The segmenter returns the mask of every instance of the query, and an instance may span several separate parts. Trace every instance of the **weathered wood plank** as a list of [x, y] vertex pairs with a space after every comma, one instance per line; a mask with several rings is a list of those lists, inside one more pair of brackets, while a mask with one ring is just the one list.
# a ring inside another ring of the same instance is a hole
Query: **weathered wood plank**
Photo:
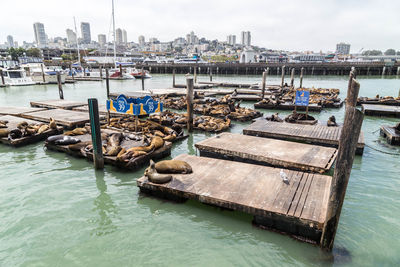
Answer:
[[49, 100], [35, 101], [31, 101], [30, 103], [31, 107], [47, 108], [54, 109], [63, 109], [70, 110], [76, 107], [86, 105], [86, 103], [84, 102], [73, 101], [57, 99], [55, 100]]
[[380, 135], [384, 137], [389, 144], [394, 145], [400, 145], [400, 131], [396, 130], [395, 127], [394, 127], [387, 125], [382, 125], [380, 129]]
[[201, 156], [207, 156], [217, 158], [234, 160], [243, 162], [252, 163], [269, 166], [281, 167], [290, 169], [323, 173], [330, 170], [326, 168], [335, 157], [336, 149], [320, 146], [292, 142], [273, 139], [250, 136], [230, 133], [223, 133], [195, 144], [196, 148], [199, 149]]
[[374, 116], [385, 116], [396, 117], [400, 117], [400, 106], [379, 105], [364, 104], [362, 104], [362, 110], [364, 111], [365, 115]]
[[0, 107], [0, 115], [10, 115], [19, 116], [24, 113], [40, 111], [45, 110], [45, 108], [24, 107], [23, 107]]

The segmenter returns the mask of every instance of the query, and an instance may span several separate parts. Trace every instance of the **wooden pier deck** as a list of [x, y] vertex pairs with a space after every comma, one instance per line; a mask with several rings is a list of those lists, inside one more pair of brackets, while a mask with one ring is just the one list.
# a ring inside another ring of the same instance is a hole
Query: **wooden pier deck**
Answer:
[[284, 183], [280, 174], [282, 169], [231, 161], [187, 155], [181, 155], [175, 158], [185, 161], [191, 165], [194, 173], [188, 174], [174, 174], [172, 181], [164, 184], [153, 184], [146, 177], [142, 177], [137, 180], [137, 184], [141, 191], [161, 197], [173, 199], [193, 199], [204, 203], [247, 213], [253, 215], [256, 223], [294, 236], [301, 237], [307, 241], [315, 243], [319, 243], [323, 227], [326, 220], [326, 214], [332, 177], [326, 175], [314, 174], [288, 170], [283, 170], [289, 180], [289, 184]]
[[44, 108], [25, 107], [8, 107], [2, 106], [4, 107], [0, 107], [0, 115], [10, 115], [19, 116], [22, 114], [32, 112], [47, 110]]
[[[101, 115], [102, 115], [106, 116], [108, 113], [106, 106], [106, 104], [99, 104], [98, 107], [100, 116]], [[81, 106], [71, 109], [74, 111], [84, 112], [88, 113], [89, 111], [89, 106], [87, 105], [83, 105], [85, 106]], [[127, 116], [125, 115], [117, 112], [111, 111], [110, 112], [110, 116], [113, 117], [118, 117]]]
[[[40, 134], [37, 133], [33, 135], [10, 140], [6, 137], [0, 138], [0, 142], [4, 144], [17, 147], [18, 146], [22, 146], [34, 143], [45, 139], [49, 136], [59, 134], [63, 132], [63, 128], [61, 127], [57, 127], [57, 129], [50, 129]], [[6, 125], [8, 130], [16, 129], [19, 123], [24, 121], [28, 123], [29, 124], [36, 124], [40, 123], [40, 122], [27, 119], [9, 115], [4, 115], [6, 116], [0, 116], [0, 120], [5, 120], [9, 122]]]
[[274, 139], [250, 136], [238, 134], [227, 133], [223, 133], [207, 139], [195, 144], [195, 146], [200, 152], [200, 156], [212, 157], [215, 158], [226, 159], [243, 162], [302, 171], [323, 173], [329, 171], [336, 157], [337, 150], [334, 148], [286, 141]]
[[[154, 96], [186, 96], [186, 91], [183, 87], [182, 89], [178, 88], [169, 88], [165, 89], [154, 89], [142, 91], [120, 92], [110, 93], [110, 98], [115, 98], [122, 94], [128, 97], [134, 98], [143, 97], [147, 95]], [[195, 89], [194, 92], [197, 93], [201, 93], [206, 95], [207, 96], [223, 95], [230, 94], [234, 91], [231, 89]]]
[[[243, 134], [249, 135], [279, 139], [284, 140], [288, 140], [304, 142], [325, 146], [338, 147], [342, 126], [335, 127], [331, 127], [320, 125], [309, 125], [275, 122], [264, 120], [258, 120], [253, 123], [243, 130]], [[357, 146], [356, 154], [362, 155], [365, 146], [363, 133], [361, 131]]]
[[[281, 103], [278, 105], [276, 105], [272, 103], [266, 103], [258, 102], [254, 104], [254, 108], [272, 109], [285, 110], [294, 110], [295, 106], [294, 104], [290, 103]], [[315, 104], [311, 104], [308, 106], [308, 110], [311, 111], [319, 112], [322, 110], [322, 106]], [[306, 110], [306, 107], [304, 106], [297, 106], [296, 109], [302, 111]]]
[[362, 110], [364, 111], [365, 115], [374, 116], [383, 116], [396, 117], [400, 117], [400, 106], [379, 105], [366, 104], [362, 104]]
[[254, 94], [235, 94], [237, 95], [232, 95], [231, 98], [236, 100], [253, 101], [259, 101], [263, 98], [261, 96]]
[[380, 135], [385, 138], [388, 144], [393, 145], [400, 145], [400, 131], [396, 130], [395, 127], [394, 127], [387, 125], [382, 125], [380, 129]]
[[392, 99], [383, 101], [378, 99], [372, 100], [373, 99], [369, 100], [358, 99], [357, 101], [357, 105], [359, 106], [365, 104], [370, 105], [368, 104], [375, 105], [385, 105], [396, 106], [400, 106], [400, 100]]
[[72, 110], [73, 108], [85, 105], [87, 105], [87, 103], [83, 102], [72, 101], [66, 100], [56, 99], [54, 100], [32, 101], [30, 103], [31, 107], [35, 107], [53, 109], [61, 109]]
[[[67, 128], [73, 128], [85, 125], [89, 120], [89, 114], [87, 113], [77, 111], [58, 109], [51, 109], [47, 110], [35, 112], [25, 113], [21, 115], [22, 117], [34, 120], [45, 122], [49, 122], [52, 117], [58, 125], [64, 126]], [[104, 118], [102, 115], [99, 117]]]

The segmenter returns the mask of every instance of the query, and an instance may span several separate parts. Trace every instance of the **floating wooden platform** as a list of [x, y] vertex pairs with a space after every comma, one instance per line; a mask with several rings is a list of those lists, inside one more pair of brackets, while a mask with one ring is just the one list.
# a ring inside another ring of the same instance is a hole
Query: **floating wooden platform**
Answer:
[[199, 82], [199, 84], [203, 84], [210, 85], [218, 87], [229, 87], [246, 88], [254, 87], [258, 88], [259, 86], [259, 84], [257, 83], [250, 84], [244, 83], [237, 83], [219, 82]]
[[[98, 104], [99, 114], [106, 116], [108, 113], [106, 106], [106, 104]], [[87, 105], [83, 105], [85, 106], [81, 106], [71, 109], [74, 111], [84, 112], [88, 113], [89, 111], [89, 106]], [[110, 111], [110, 116], [113, 117], [120, 117], [124, 116], [124, 114], [112, 111]]]
[[19, 116], [22, 114], [30, 112], [33, 112], [47, 110], [44, 108], [24, 107], [0, 107], [0, 115], [10, 115]]
[[[122, 94], [128, 97], [134, 98], [143, 97], [147, 95], [154, 96], [186, 96], [186, 91], [185, 89], [173, 88], [169, 88], [165, 89], [154, 89], [142, 91], [121, 92], [111, 93], [110, 92], [110, 97], [112, 98], [116, 98], [120, 95]], [[203, 93], [207, 96], [223, 95], [230, 94], [234, 91], [231, 89], [195, 89], [194, 92], [197, 93]]]
[[[51, 117], [55, 120], [58, 125], [64, 126], [68, 128], [74, 128], [80, 126], [84, 126], [89, 120], [89, 114], [87, 113], [77, 111], [58, 109], [52, 109], [48, 110], [41, 111], [21, 114], [21, 116], [26, 118], [44, 122], [49, 122]], [[101, 119], [104, 118], [101, 114]]]
[[326, 214], [332, 178], [330, 176], [287, 170], [283, 170], [289, 180], [289, 184], [284, 183], [280, 174], [282, 169], [224, 160], [186, 155], [181, 155], [175, 158], [185, 161], [191, 165], [194, 173], [188, 174], [173, 174], [173, 180], [165, 184], [156, 184], [149, 182], [146, 177], [142, 177], [137, 180], [137, 184], [141, 191], [161, 197], [172, 199], [193, 199], [208, 204], [239, 211], [254, 215], [256, 223], [300, 238], [304, 241], [318, 243], [326, 220]]
[[35, 101], [31, 101], [30, 103], [31, 107], [47, 108], [52, 109], [63, 109], [70, 110], [76, 107], [87, 105], [87, 103], [83, 102], [72, 101], [66, 100], [57, 99], [55, 100], [51, 100]]
[[[40, 134], [30, 135], [32, 136], [26, 136], [21, 138], [8, 140], [8, 137], [0, 138], [0, 142], [4, 144], [17, 147], [18, 146], [22, 146], [34, 143], [45, 139], [49, 136], [59, 134], [63, 132], [63, 128], [61, 127], [57, 127], [57, 129], [50, 129]], [[40, 122], [14, 116], [6, 115], [4, 116], [0, 116], [0, 120], [4, 120], [8, 121], [7, 125], [7, 128], [3, 128], [9, 130], [16, 129], [19, 123], [24, 121], [28, 123], [29, 124], [36, 124], [40, 123]]]
[[[258, 102], [254, 104], [254, 108], [272, 109], [285, 110], [294, 110], [295, 106], [294, 104], [290, 103], [281, 103], [278, 105], [276, 105], [272, 103], [266, 103]], [[322, 110], [322, 106], [315, 104], [309, 104], [308, 109], [310, 111], [314, 111], [319, 112]], [[305, 106], [297, 106], [296, 109], [299, 110], [303, 111], [307, 109], [306, 108]]]
[[385, 116], [396, 117], [400, 117], [400, 106], [379, 105], [364, 104], [362, 104], [362, 110], [364, 111], [365, 115], [374, 116]]
[[[210, 84], [202, 84], [204, 85], [198, 84], [194, 84], [194, 89], [206, 89], [213, 88], [214, 86]], [[187, 85], [185, 84], [175, 84], [174, 88], [186, 88]]]
[[235, 94], [237, 95], [232, 95], [231, 98], [236, 100], [253, 101], [259, 101], [263, 98], [261, 96], [253, 94]]
[[357, 101], [357, 105], [369, 104], [376, 105], [385, 105], [396, 106], [400, 106], [400, 100], [396, 100], [394, 99], [392, 100], [381, 101], [379, 100], [359, 100]]
[[[116, 156], [103, 156], [105, 163], [111, 165], [115, 166], [122, 169], [135, 170], [149, 164], [150, 159], [160, 159], [169, 156], [171, 152], [172, 143], [168, 142], [165, 142], [163, 147], [160, 148], [147, 155], [139, 156], [135, 160], [128, 163], [122, 162], [117, 161]], [[67, 144], [62, 146], [46, 143], [45, 145], [48, 149], [56, 151], [63, 152], [76, 157], [86, 158], [89, 160], [93, 161], [93, 153], [85, 152], [82, 148], [80, 151], [70, 150]], [[75, 136], [73, 137], [82, 141], [80, 142], [87, 142], [92, 140], [90, 134], [86, 134], [82, 135]], [[128, 149], [133, 146], [134, 141], [128, 141], [125, 140], [121, 142], [121, 147]], [[117, 132], [112, 130], [106, 129], [102, 129], [101, 132], [105, 132], [109, 134]]]
[[[307, 125], [278, 122], [274, 122], [265, 120], [258, 120], [253, 123], [243, 130], [243, 134], [249, 135], [279, 139], [297, 141], [326, 146], [338, 147], [338, 145], [342, 127], [331, 127], [320, 125]], [[363, 133], [361, 131], [356, 150], [356, 154], [362, 155], [365, 146]]]
[[89, 77], [91, 76], [85, 77], [76, 77], [75, 75], [74, 79], [66, 79], [66, 82], [71, 80], [76, 81], [101, 81], [103, 80], [99, 77]]
[[386, 125], [382, 125], [380, 129], [380, 135], [383, 136], [390, 145], [400, 145], [400, 131], [396, 130], [395, 127], [390, 126]]
[[333, 148], [307, 144], [251, 136], [229, 133], [223, 133], [200, 142], [194, 145], [200, 152], [200, 156], [203, 156], [216, 158], [233, 160], [248, 163], [252, 163], [261, 165], [270, 166], [302, 171], [323, 173], [329, 171], [336, 157], [337, 150]]

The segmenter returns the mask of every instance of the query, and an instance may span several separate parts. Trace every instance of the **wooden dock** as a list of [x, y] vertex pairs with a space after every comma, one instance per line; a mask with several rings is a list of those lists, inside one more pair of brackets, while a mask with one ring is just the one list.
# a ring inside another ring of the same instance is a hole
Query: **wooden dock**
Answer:
[[383, 116], [396, 117], [400, 117], [400, 106], [379, 105], [364, 104], [362, 104], [362, 110], [364, 111], [365, 115], [374, 116]]
[[200, 156], [212, 157], [262, 165], [284, 168], [294, 170], [323, 173], [329, 171], [335, 159], [337, 151], [335, 148], [285, 141], [274, 139], [257, 137], [238, 134], [227, 133], [223, 133], [195, 144], [195, 146], [200, 152]]
[[[99, 104], [98, 107], [100, 116], [101, 115], [102, 115], [106, 116], [108, 113], [106, 106], [106, 104]], [[89, 106], [87, 105], [83, 105], [85, 106], [81, 106], [71, 109], [74, 111], [84, 112], [88, 113], [89, 111]], [[124, 114], [112, 111], [110, 111], [110, 116], [113, 117], [119, 117], [126, 116]]]
[[[59, 134], [63, 132], [63, 128], [61, 127], [57, 127], [57, 129], [50, 129], [40, 134], [36, 134], [15, 139], [10, 140], [6, 137], [0, 138], [0, 142], [4, 144], [17, 147], [18, 146], [22, 146], [34, 143], [45, 139], [49, 136]], [[10, 130], [16, 129], [19, 123], [24, 121], [28, 123], [29, 124], [36, 124], [40, 123], [40, 122], [14, 116], [8, 115], [4, 115], [6, 116], [0, 116], [0, 120], [4, 120], [8, 122], [5, 129]]]
[[22, 114], [32, 112], [47, 110], [44, 108], [25, 107], [8, 107], [2, 106], [4, 107], [0, 107], [0, 115], [10, 115], [19, 116]]
[[380, 129], [380, 135], [385, 138], [388, 144], [393, 145], [400, 145], [400, 131], [396, 130], [395, 127], [394, 127], [387, 125], [382, 125]]
[[[255, 223], [270, 228], [298, 237], [301, 236], [303, 241], [318, 243], [326, 220], [326, 214], [332, 177], [324, 175], [300, 172], [225, 160], [185, 155], [181, 155], [175, 158], [185, 161], [191, 165], [194, 173], [188, 174], [174, 174], [172, 181], [165, 184], [156, 184], [149, 182], [146, 177], [142, 177], [137, 180], [137, 184], [141, 191], [161, 197], [173, 199], [193, 199], [205, 203], [254, 215]], [[282, 170], [289, 178], [289, 184], [284, 183], [280, 174]]]
[[400, 106], [400, 100], [392, 99], [387, 100], [371, 99], [366, 100], [363, 98], [359, 98], [357, 101], [357, 105], [359, 106], [365, 104], [370, 105], [368, 104], [375, 105], [385, 105], [396, 106]]
[[235, 94], [237, 95], [232, 95], [231, 98], [236, 100], [253, 101], [259, 101], [263, 98], [261, 96], [253, 94]]
[[[163, 147], [153, 151], [146, 155], [139, 156], [132, 161], [128, 162], [122, 162], [118, 161], [116, 156], [109, 156], [103, 155], [104, 161], [107, 164], [115, 166], [122, 169], [131, 170], [136, 170], [148, 164], [151, 159], [160, 159], [169, 156], [171, 152], [172, 143], [168, 142], [165, 142]], [[47, 143], [44, 145], [49, 149], [55, 151], [63, 152], [72, 156], [83, 158], [87, 158], [88, 160], [93, 161], [93, 153], [89, 152], [85, 152], [83, 148], [78, 151], [70, 149], [68, 145], [58, 145]], [[91, 142], [92, 140], [90, 133], [82, 135], [75, 136], [73, 137], [82, 141], [80, 142]], [[129, 140], [124, 139], [121, 143], [121, 147], [128, 149], [132, 147], [135, 141]], [[110, 134], [118, 132], [108, 129], [102, 129], [101, 132]]]
[[[272, 109], [283, 110], [294, 110], [295, 106], [294, 104], [290, 103], [281, 103], [277, 105], [272, 103], [266, 103], [258, 102], [254, 104], [254, 108]], [[308, 109], [310, 111], [319, 112], [322, 110], [322, 106], [315, 104], [309, 104]], [[296, 109], [301, 111], [305, 111], [307, 107], [303, 106], [297, 106]]]
[[[49, 109], [51, 110], [46, 110], [35, 112], [25, 113], [21, 115], [22, 117], [34, 120], [45, 122], [49, 122], [52, 117], [58, 125], [64, 126], [67, 128], [73, 128], [83, 126], [89, 121], [89, 114], [87, 113], [77, 111], [58, 109]], [[102, 115], [101, 118], [105, 118]]]
[[74, 79], [70, 78], [72, 79], [67, 78], [69, 79], [66, 79], [66, 82], [73, 81], [102, 81], [102, 78], [98, 77], [89, 77], [91, 76], [83, 77], [76, 77], [75, 75]]
[[[142, 91], [121, 92], [111, 93], [110, 92], [110, 97], [112, 98], [116, 98], [120, 95], [122, 94], [128, 97], [135, 98], [143, 97], [147, 95], [152, 96], [186, 96], [186, 90], [182, 88], [183, 89], [177, 88], [167, 88], [165, 89], [154, 89]], [[196, 93], [205, 94], [205, 96], [209, 96], [222, 95], [230, 94], [234, 91], [231, 89], [195, 89], [194, 92]]]
[[[339, 139], [342, 127], [331, 127], [320, 125], [309, 125], [275, 122], [264, 120], [258, 120], [253, 123], [243, 130], [243, 133], [247, 135], [272, 138], [284, 140], [298, 141], [325, 146], [338, 147]], [[363, 133], [361, 131], [357, 146], [356, 154], [362, 155], [365, 146]]]
[[87, 103], [83, 102], [73, 101], [57, 99], [53, 100], [33, 101], [30, 102], [31, 107], [35, 107], [51, 109], [61, 109], [72, 110], [73, 108], [85, 105], [87, 105]]

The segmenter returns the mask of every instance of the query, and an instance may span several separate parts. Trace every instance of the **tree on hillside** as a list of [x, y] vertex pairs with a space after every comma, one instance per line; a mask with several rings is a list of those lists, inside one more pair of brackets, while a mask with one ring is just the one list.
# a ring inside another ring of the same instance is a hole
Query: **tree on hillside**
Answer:
[[386, 55], [396, 55], [396, 51], [393, 49], [388, 49], [383, 53]]
[[41, 57], [41, 53], [40, 49], [36, 48], [31, 48], [27, 50], [26, 51], [26, 55], [30, 57]]
[[377, 56], [382, 55], [382, 51], [378, 50], [367, 50], [363, 52], [362, 55], [371, 56]]
[[8, 49], [8, 54], [11, 56], [12, 60], [13, 60], [17, 61], [19, 57], [23, 56], [26, 51], [24, 50], [26, 49], [20, 48], [14, 48], [12, 47]]

